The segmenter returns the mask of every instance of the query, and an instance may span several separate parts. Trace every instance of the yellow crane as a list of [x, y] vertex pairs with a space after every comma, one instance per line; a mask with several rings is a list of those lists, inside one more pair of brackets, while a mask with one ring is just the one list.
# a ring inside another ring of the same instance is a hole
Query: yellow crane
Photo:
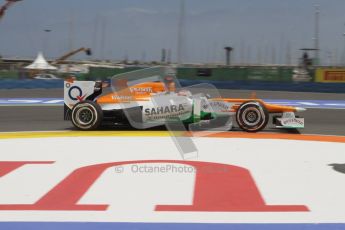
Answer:
[[80, 52], [85, 52], [86, 55], [91, 56], [92, 54], [92, 52], [90, 48], [87, 48], [84, 47], [77, 49], [67, 53], [55, 60], [52, 64], [59, 64], [67, 59], [72, 56]]

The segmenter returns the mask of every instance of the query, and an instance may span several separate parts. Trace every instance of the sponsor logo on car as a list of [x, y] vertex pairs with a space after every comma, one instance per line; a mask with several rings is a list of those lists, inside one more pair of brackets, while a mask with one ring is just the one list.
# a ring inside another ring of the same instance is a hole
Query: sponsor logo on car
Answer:
[[131, 93], [151, 93], [153, 92], [152, 87], [134, 87], [130, 88]]
[[202, 101], [202, 107], [204, 112], [217, 112], [230, 111], [231, 107], [232, 106], [228, 103], [219, 101], [212, 101], [206, 102], [208, 101]]
[[112, 99], [117, 100], [132, 100], [132, 97], [130, 96], [124, 96], [114, 95], [113, 94]]
[[161, 115], [168, 114], [177, 113], [181, 112], [185, 110], [184, 106], [181, 104], [180, 103], [177, 107], [176, 105], [165, 106], [154, 108], [149, 108], [145, 109], [145, 114], [146, 116]]
[[[77, 86], [72, 86], [74, 87], [70, 87], [68, 92], [69, 98], [73, 100], [74, 101], [83, 101], [86, 96], [85, 94], [83, 97], [83, 93], [81, 88]], [[67, 84], [66, 87], [68, 87]]]
[[292, 119], [287, 119], [282, 121], [282, 124], [285, 125], [297, 125], [295, 124], [300, 125], [304, 125], [304, 122], [300, 119], [294, 118], [290, 118]]

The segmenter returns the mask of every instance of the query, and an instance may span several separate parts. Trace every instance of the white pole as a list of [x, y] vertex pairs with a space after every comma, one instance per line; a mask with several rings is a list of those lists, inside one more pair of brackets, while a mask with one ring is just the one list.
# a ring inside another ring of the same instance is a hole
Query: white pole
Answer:
[[180, 65], [182, 64], [183, 60], [184, 39], [184, 35], [185, 17], [185, 0], [180, 0], [180, 8], [179, 17], [178, 28], [178, 32], [177, 51], [177, 64]]
[[319, 35], [320, 37], [319, 31], [319, 27], [320, 9], [320, 5], [315, 5], [315, 35], [314, 39], [315, 57], [315, 62], [314, 64], [318, 65], [320, 64], [320, 60], [319, 43]]

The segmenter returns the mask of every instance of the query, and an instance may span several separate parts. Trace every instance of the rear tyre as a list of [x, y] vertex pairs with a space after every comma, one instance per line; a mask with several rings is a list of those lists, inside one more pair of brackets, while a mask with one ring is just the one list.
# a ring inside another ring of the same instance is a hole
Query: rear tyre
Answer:
[[87, 131], [88, 130], [95, 130], [99, 128], [102, 122], [103, 118], [103, 112], [100, 106], [96, 103], [92, 101], [84, 101], [78, 103], [73, 107], [71, 115], [72, 124], [78, 129]]
[[257, 102], [244, 102], [239, 108], [236, 114], [236, 120], [238, 124], [241, 129], [247, 132], [258, 132], [262, 130], [267, 126], [269, 119], [269, 114], [266, 108], [261, 104]]

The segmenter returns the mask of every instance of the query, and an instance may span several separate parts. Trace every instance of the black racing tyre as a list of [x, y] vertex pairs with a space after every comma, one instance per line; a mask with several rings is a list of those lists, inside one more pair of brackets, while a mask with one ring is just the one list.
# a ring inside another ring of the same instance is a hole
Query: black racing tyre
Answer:
[[258, 132], [262, 130], [267, 126], [269, 119], [269, 114], [266, 108], [262, 104], [252, 101], [254, 102], [246, 102], [241, 105], [237, 111], [236, 116], [236, 120], [240, 128], [245, 131], [250, 132]]
[[84, 101], [76, 104], [73, 108], [71, 114], [71, 119], [74, 126], [78, 129], [87, 131], [88, 130], [95, 130], [99, 128], [102, 122], [103, 118], [103, 112], [100, 106], [96, 103], [92, 101]]

